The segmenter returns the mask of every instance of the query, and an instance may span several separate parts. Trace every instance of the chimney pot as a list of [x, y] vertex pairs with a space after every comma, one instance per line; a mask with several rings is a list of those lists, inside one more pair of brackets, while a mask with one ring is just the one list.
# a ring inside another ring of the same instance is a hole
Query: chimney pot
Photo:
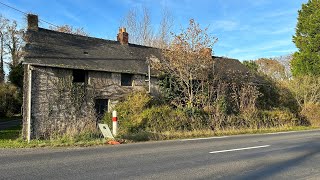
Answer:
[[128, 35], [129, 36], [127, 32], [126, 33], [126, 28], [122, 27], [123, 28], [119, 28], [119, 33], [117, 35], [117, 40], [118, 42], [119, 40], [120, 44], [124, 45], [128, 45], [128, 37], [129, 39]]
[[29, 14], [27, 15], [28, 25], [28, 30], [38, 31], [38, 16], [33, 14]]

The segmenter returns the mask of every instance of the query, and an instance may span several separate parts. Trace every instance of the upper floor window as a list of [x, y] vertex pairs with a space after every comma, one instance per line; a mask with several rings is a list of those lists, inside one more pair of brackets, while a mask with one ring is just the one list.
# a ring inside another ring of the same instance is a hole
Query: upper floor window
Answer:
[[132, 74], [128, 74], [125, 73], [121, 74], [121, 86], [132, 86], [133, 82], [133, 75]]
[[84, 83], [86, 79], [86, 72], [87, 71], [83, 70], [74, 69], [73, 72], [73, 82], [78, 83]]

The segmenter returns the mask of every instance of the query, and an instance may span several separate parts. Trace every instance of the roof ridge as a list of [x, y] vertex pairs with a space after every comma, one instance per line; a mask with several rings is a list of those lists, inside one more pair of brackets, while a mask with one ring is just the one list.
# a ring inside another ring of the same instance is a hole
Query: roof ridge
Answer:
[[[62, 34], [74, 37], [84, 38], [88, 38], [89, 39], [102, 41], [116, 44], [120, 44], [121, 43], [115, 40], [112, 40], [100, 38], [95, 37], [91, 36], [87, 36], [83, 35], [75, 34], [70, 33], [62, 32], [57, 31], [44, 28], [40, 28], [39, 26], [39, 31], [46, 31], [51, 33]], [[127, 44], [132, 47], [150, 48], [155, 49], [159, 49], [159, 48], [148, 46], [142, 45], [131, 43]]]

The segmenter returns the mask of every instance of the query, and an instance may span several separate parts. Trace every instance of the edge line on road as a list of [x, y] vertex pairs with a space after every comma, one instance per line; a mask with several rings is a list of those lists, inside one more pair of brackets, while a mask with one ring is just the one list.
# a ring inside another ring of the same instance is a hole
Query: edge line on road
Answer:
[[274, 133], [263, 133], [259, 134], [261, 133], [253, 134], [242, 134], [226, 136], [214, 136], [210, 137], [198, 138], [182, 139], [176, 141], [178, 141], [182, 142], [187, 141], [206, 140], [213, 139], [218, 139], [232, 137], [240, 137], [251, 136], [255, 136], [272, 135], [288, 134], [291, 133], [301, 133], [306, 132], [319, 131], [320, 129], [313, 129], [309, 130], [293, 131], [292, 131], [272, 132]]
[[226, 152], [239, 151], [244, 150], [255, 149], [268, 147], [271, 145], [263, 145], [261, 146], [257, 146], [249, 147], [241, 148], [233, 149], [223, 150], [208, 152], [211, 154], [221, 153]]
[[215, 136], [217, 137], [213, 137], [201, 138], [197, 138], [185, 139], [179, 140], [182, 141], [192, 141], [201, 140], [214, 139], [218, 139], [230, 137], [231, 136]]

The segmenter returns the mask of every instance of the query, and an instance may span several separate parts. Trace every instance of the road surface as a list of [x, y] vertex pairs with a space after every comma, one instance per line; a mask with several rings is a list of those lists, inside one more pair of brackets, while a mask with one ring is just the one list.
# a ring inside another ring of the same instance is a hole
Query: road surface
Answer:
[[255, 135], [245, 135], [225, 137], [218, 137], [199, 139], [191, 139], [168, 141], [140, 143], [111, 146], [107, 146], [84, 148], [53, 148], [25, 149], [0, 149], [0, 179], [184, 179], [182, 180], [191, 179], [320, 179], [320, 130], [313, 130], [311, 131], [295, 132], [275, 134]]
[[18, 120], [11, 120], [3, 122], [0, 122], [0, 130], [4, 130], [9, 128], [12, 127], [17, 126], [22, 124], [22, 120], [20, 119], [16, 119]]

